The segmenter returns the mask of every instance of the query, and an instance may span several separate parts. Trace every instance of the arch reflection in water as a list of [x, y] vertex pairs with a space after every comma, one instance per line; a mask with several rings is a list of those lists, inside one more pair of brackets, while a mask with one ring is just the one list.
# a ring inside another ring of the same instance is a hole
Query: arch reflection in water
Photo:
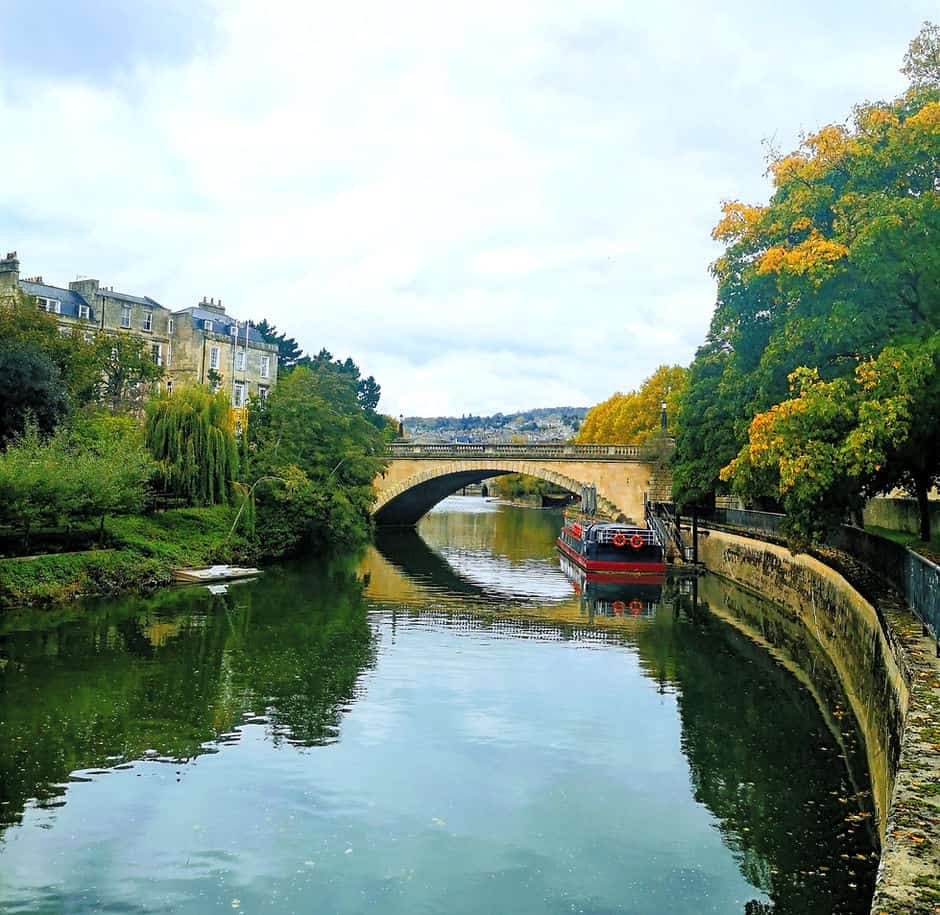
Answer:
[[[652, 617], [585, 617], [579, 598], [552, 562], [555, 523], [544, 513], [505, 508], [469, 519], [431, 519], [426, 533], [438, 554], [413, 573], [376, 551], [366, 591], [348, 569], [301, 562], [269, 568], [260, 580], [214, 597], [201, 589], [173, 591], [0, 620], [0, 817], [7, 826], [0, 852], [0, 910], [14, 912], [171, 911], [196, 915], [211, 909], [274, 913], [320, 909], [337, 913], [502, 912], [530, 915], [561, 911], [686, 915], [713, 912], [824, 915], [867, 912], [875, 864], [864, 762], [837, 680], [813, 641], [774, 609], [709, 578], [700, 591], [713, 613], [667, 581]], [[570, 590], [565, 599], [498, 598], [482, 576], [455, 583], [446, 551], [479, 552], [492, 534], [499, 560], [534, 575], [530, 560]], [[514, 549], [504, 529], [531, 524], [535, 533], [529, 558]]]

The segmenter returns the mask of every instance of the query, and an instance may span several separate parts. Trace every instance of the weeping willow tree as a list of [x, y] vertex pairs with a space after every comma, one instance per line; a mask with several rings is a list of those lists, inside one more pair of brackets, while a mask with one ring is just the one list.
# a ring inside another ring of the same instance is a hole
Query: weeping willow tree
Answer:
[[160, 478], [166, 490], [187, 500], [188, 504], [207, 504], [230, 501], [234, 493], [234, 480], [238, 472], [239, 452], [234, 426], [234, 417], [225, 391], [214, 393], [204, 386], [189, 386], [154, 398], [147, 407], [146, 426], [146, 443], [158, 464]]

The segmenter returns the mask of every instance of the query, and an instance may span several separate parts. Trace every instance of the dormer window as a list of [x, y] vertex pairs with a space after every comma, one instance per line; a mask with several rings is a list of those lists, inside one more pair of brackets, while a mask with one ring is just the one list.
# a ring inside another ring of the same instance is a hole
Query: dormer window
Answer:
[[213, 330], [213, 321], [207, 318], [204, 322], [204, 329], [206, 333], [211, 333]]
[[86, 304], [80, 304], [78, 307], [78, 318], [85, 320], [90, 320], [90, 307]]
[[237, 325], [233, 324], [229, 326], [229, 334], [232, 336], [237, 336]]
[[38, 307], [42, 310], [50, 313], [59, 314], [61, 313], [61, 304], [60, 300], [46, 297], [37, 297]]

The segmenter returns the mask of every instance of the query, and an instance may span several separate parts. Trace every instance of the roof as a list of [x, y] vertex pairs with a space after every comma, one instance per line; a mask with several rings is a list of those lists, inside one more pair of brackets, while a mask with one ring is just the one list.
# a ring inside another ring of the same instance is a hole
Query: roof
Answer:
[[[203, 327], [205, 321], [212, 321], [213, 329], [219, 332], [229, 334], [231, 326], [237, 323], [239, 339], [244, 339], [245, 327], [245, 322], [239, 322], [226, 314], [196, 307], [190, 307], [182, 310], [183, 313], [189, 313], [192, 317], [195, 326]], [[253, 342], [264, 343], [264, 338], [253, 325], [249, 325], [249, 340]]]
[[122, 301], [154, 307], [163, 307], [160, 303], [147, 296], [137, 296], [98, 287], [98, 294]]
[[[79, 318], [79, 305], [89, 305], [82, 295], [72, 290], [22, 280], [18, 283], [22, 291], [28, 295], [56, 299], [60, 302], [60, 314], [68, 317]], [[90, 320], [95, 320], [93, 309], [89, 309]]]

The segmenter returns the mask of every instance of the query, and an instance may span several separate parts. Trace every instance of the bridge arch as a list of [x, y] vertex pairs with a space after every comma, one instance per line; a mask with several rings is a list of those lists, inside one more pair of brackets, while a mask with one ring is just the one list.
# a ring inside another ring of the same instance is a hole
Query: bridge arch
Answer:
[[518, 473], [536, 477], [578, 494], [585, 484], [595, 485], [599, 512], [612, 518], [644, 523], [643, 504], [649, 490], [652, 473], [651, 465], [635, 457], [609, 459], [576, 455], [565, 456], [552, 453], [539, 460], [534, 456], [455, 456], [436, 455], [430, 456], [396, 455], [390, 460], [388, 469], [375, 480], [377, 498], [372, 512], [378, 525], [413, 525], [438, 502], [465, 486], [495, 476]]

